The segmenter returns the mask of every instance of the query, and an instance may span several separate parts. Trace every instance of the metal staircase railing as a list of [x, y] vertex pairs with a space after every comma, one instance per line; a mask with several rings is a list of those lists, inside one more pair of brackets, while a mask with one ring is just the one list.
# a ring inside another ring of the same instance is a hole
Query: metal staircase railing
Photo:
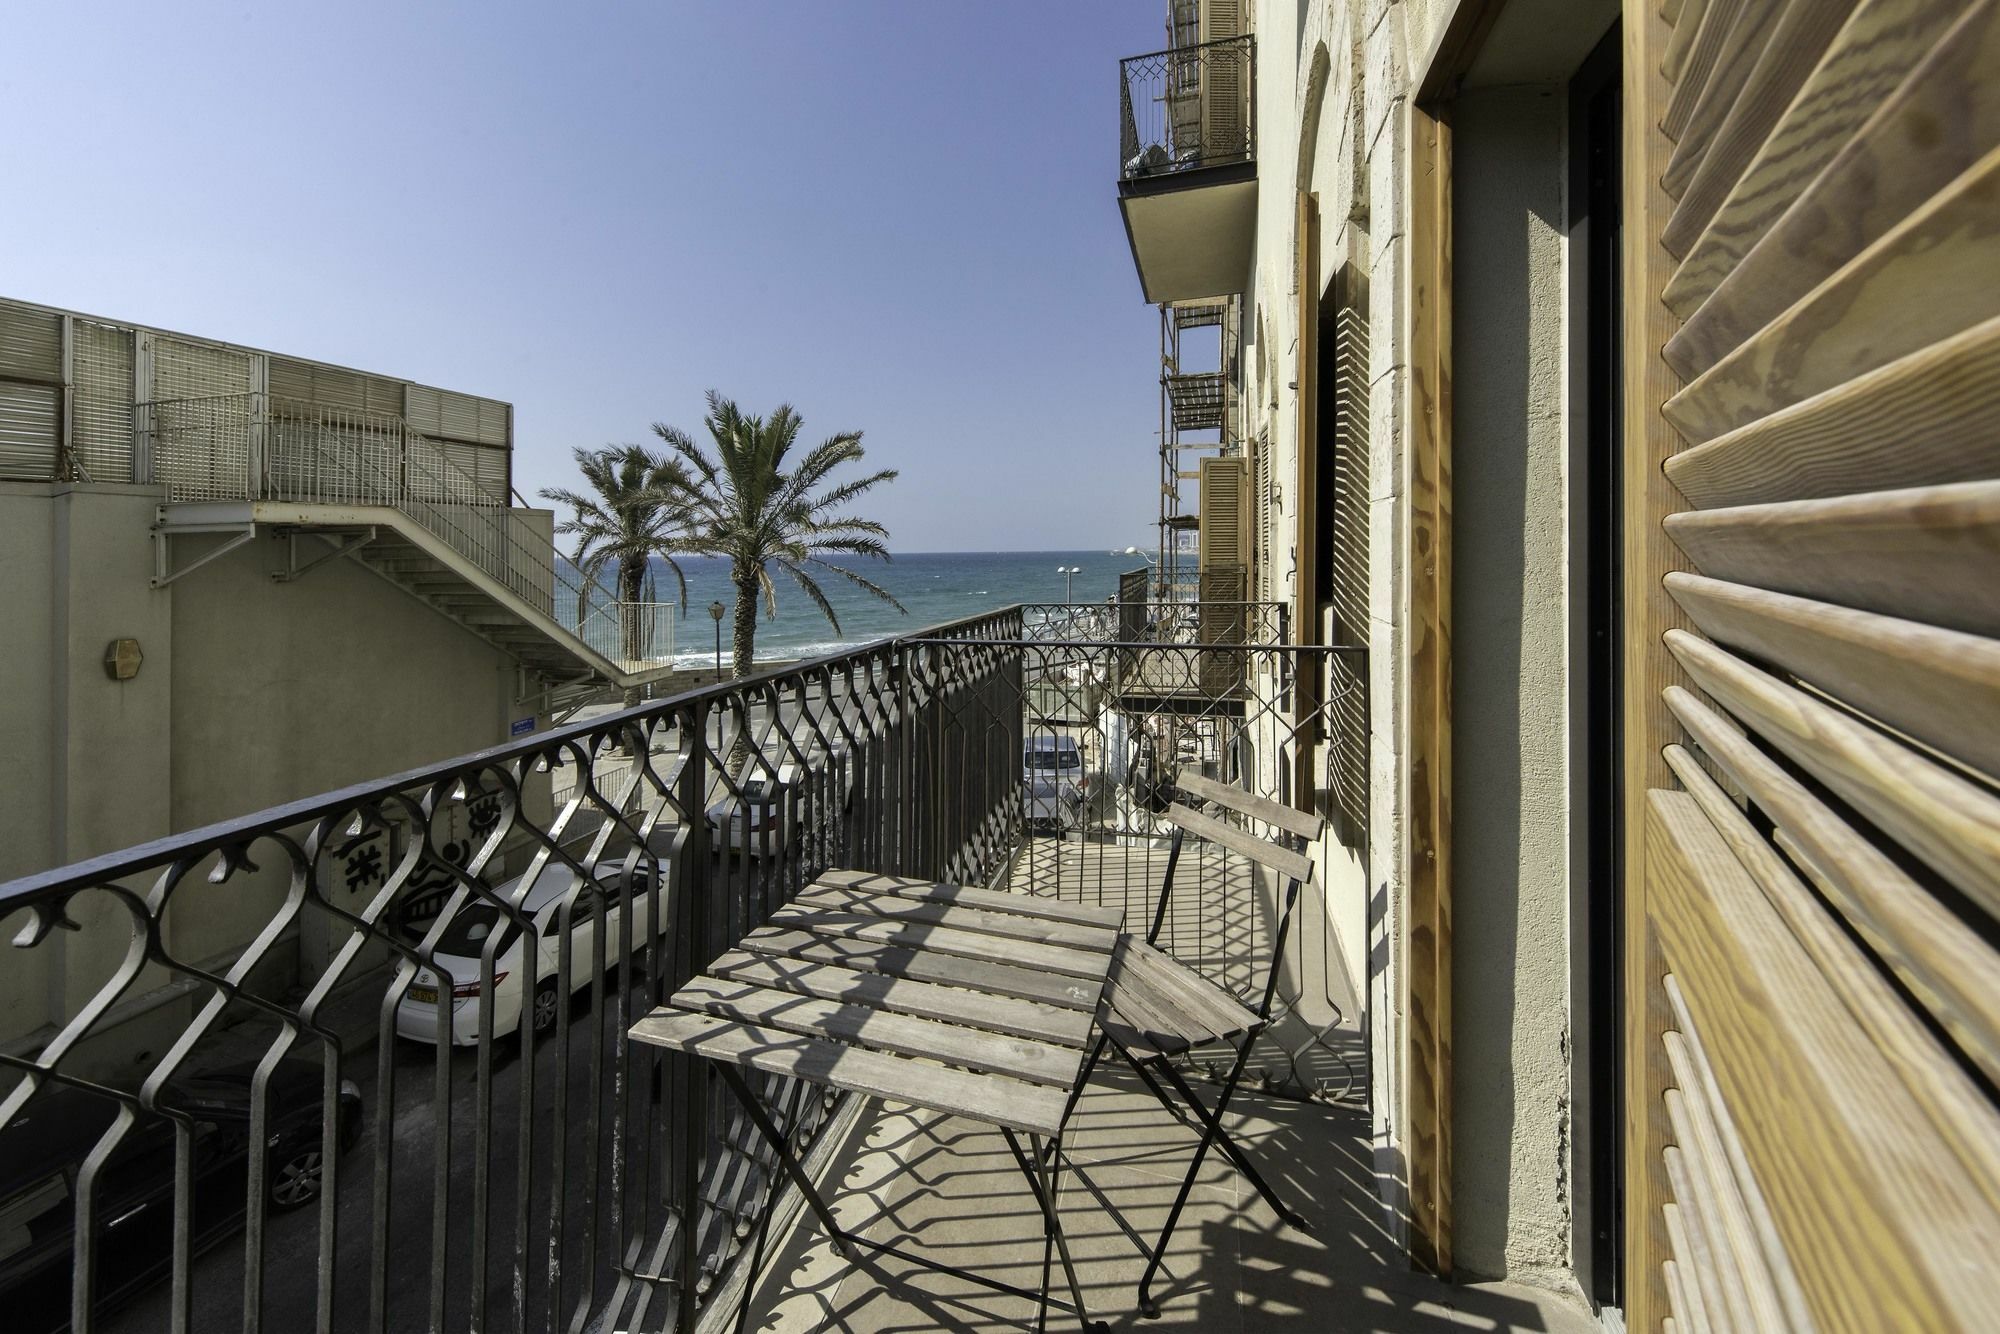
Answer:
[[629, 670], [671, 661], [674, 637], [673, 604], [626, 601], [516, 534], [514, 510], [451, 460], [442, 444], [418, 432], [398, 416], [336, 408], [261, 394], [237, 394], [140, 404], [140, 427], [149, 447], [156, 479], [167, 487], [169, 501], [274, 500], [323, 505], [384, 506], [397, 510], [560, 628]]

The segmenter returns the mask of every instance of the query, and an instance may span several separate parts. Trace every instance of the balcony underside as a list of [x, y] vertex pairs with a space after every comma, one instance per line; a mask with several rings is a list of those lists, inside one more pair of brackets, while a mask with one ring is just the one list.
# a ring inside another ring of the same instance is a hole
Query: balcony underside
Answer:
[[1207, 167], [1156, 177], [1140, 177], [1120, 182], [1120, 205], [1137, 271], [1147, 300], [1156, 304], [1232, 295], [1243, 291], [1253, 252], [1256, 216], [1256, 166], [1252, 160], [1223, 166]]

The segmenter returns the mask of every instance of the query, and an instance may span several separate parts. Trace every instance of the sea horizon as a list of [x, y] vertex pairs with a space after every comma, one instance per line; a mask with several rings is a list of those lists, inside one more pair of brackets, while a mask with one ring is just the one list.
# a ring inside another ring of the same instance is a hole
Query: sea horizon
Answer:
[[[907, 609], [901, 612], [827, 569], [814, 572], [840, 622], [836, 629], [789, 576], [774, 569], [777, 616], [759, 615], [755, 652], [759, 663], [819, 656], [1018, 603], [1103, 602], [1115, 594], [1119, 574], [1147, 566], [1146, 558], [1107, 549], [1084, 548], [1016, 551], [893, 551], [888, 562], [843, 557], [830, 563], [853, 570], [889, 591]], [[730, 610], [735, 596], [725, 557], [677, 557], [688, 584], [685, 610], [674, 616], [674, 662], [688, 668], [712, 665], [716, 654], [716, 625], [708, 610], [712, 601], [724, 604], [720, 651], [725, 665], [731, 652]], [[679, 584], [664, 561], [654, 558], [653, 601], [681, 604]], [[1058, 567], [1077, 569], [1065, 576]]]

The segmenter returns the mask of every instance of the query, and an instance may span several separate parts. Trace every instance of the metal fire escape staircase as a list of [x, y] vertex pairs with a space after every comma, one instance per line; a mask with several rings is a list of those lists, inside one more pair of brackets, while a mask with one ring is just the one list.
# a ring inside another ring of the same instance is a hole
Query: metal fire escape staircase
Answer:
[[[139, 430], [168, 496], [155, 524], [156, 586], [171, 583], [264, 531], [286, 539], [287, 564], [272, 577], [293, 581], [332, 559], [352, 560], [505, 653], [565, 696], [641, 687], [672, 670], [673, 605], [620, 602], [553, 558], [553, 549], [521, 531], [522, 512], [497, 499], [448, 457], [443, 447], [412, 430], [401, 418], [297, 404], [255, 394], [141, 404]], [[202, 534], [227, 538], [175, 569], [170, 538]]]
[[[1199, 480], [1198, 456], [1202, 451], [1234, 452], [1238, 445], [1232, 438], [1231, 364], [1234, 354], [1234, 297], [1162, 305], [1162, 334], [1160, 496], [1158, 579], [1166, 588], [1180, 584], [1190, 555], [1183, 535], [1197, 532], [1201, 521], [1196, 507], [1184, 505], [1183, 484]], [[1214, 370], [1189, 369], [1182, 337], [1190, 331], [1214, 327]]]

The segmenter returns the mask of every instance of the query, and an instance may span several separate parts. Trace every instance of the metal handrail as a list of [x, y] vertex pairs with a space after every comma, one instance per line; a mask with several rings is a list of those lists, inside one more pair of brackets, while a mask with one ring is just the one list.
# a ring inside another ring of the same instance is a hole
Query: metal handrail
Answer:
[[[151, 402], [140, 405], [157, 468], [173, 500], [243, 499], [388, 506], [404, 514], [523, 601], [610, 658], [630, 663], [664, 661], [672, 657], [673, 603], [623, 602], [612, 590], [552, 561], [513, 533], [512, 507], [491, 495], [451, 460], [441, 443], [415, 430], [400, 416], [339, 408], [269, 395], [239, 394]], [[610, 652], [583, 632], [596, 609], [608, 607], [627, 617], [609, 647], [620, 650], [638, 639], [657, 644], [664, 612], [666, 647], [657, 653]]]
[[1255, 153], [1255, 36], [1247, 34], [1127, 57], [1120, 62], [1120, 179], [1128, 180], [1251, 159]]
[[[350, 1325], [377, 1330], [421, 1324], [426, 1269], [431, 1326], [450, 1308], [485, 1326], [487, 1306], [511, 1306], [510, 1326], [579, 1326], [588, 1314], [639, 1308], [616, 1328], [690, 1322], [694, 1293], [737, 1263], [741, 1221], [770, 1203], [755, 1175], [730, 1170], [740, 1146], [700, 1076], [622, 1041], [628, 1026], [830, 864], [975, 880], [996, 872], [1018, 802], [1018, 744], [916, 734], [943, 698], [1004, 697], [1008, 654], [961, 648], [941, 655], [908, 636], [708, 687], [0, 884], [0, 915], [17, 950], [60, 950], [78, 919], [101, 945], [106, 932], [130, 937], [108, 979], [39, 1044], [0, 1043], [0, 1069], [20, 1077], [0, 1099], [0, 1126], [60, 1095], [115, 1109], [74, 1186], [72, 1320], [87, 1328], [104, 1259], [102, 1165], [117, 1162], [138, 1125], [170, 1124], [180, 1182], [190, 1181], [196, 1139], [172, 1089], [222, 1039], [224, 1016], [259, 1015], [245, 1097], [252, 1145], [267, 1141], [281, 1114], [272, 1092], [279, 1068], [307, 1058], [322, 1128], [341, 1123], [345, 1081], [372, 1079], [374, 1213], [365, 1220], [324, 1192], [316, 1237], [318, 1324], [329, 1327], [337, 1287]], [[457, 1032], [453, 988], [438, 981], [444, 929], [467, 911], [491, 916], [476, 983], [481, 999], [498, 995], [505, 924], [537, 940], [544, 923], [530, 896], [555, 884], [557, 1020], [546, 1037], [523, 1024], [518, 1074], [504, 1096], [519, 1130], [512, 1145], [495, 1108], [496, 1004], [479, 1004], [472, 1099], [434, 1096], [427, 1117], [407, 1086], [444, 1093], [465, 1070], [439, 1045], [432, 1077], [399, 1079], [395, 1039], [417, 986], [431, 986], [439, 1033]], [[198, 1002], [186, 1031], [127, 1081], [91, 1057], [90, 1044], [146, 991], [170, 979]], [[266, 1282], [269, 1162], [248, 1154], [244, 1320], [267, 1327], [311, 1323], [310, 1311], [279, 1321]], [[216, 891], [239, 907], [242, 945], [222, 961], [190, 961], [177, 952], [179, 905]], [[738, 743], [763, 771], [789, 771], [774, 818], [744, 847], [710, 811], [752, 801]], [[172, 1290], [157, 1324], [194, 1327], [191, 1189], [171, 1195], [176, 1241]], [[353, 1036], [333, 1016], [357, 986], [371, 1000], [376, 1055], [370, 1063], [341, 1056]], [[1019, 613], [1005, 610], [925, 629], [929, 641], [1017, 636]], [[405, 1240], [470, 1226], [471, 1260], [434, 1266]], [[400, 1189], [398, 1157], [424, 1141], [429, 1122], [434, 1192]], [[580, 1205], [563, 1194], [564, 1154], [548, 1163], [549, 1144], [581, 1153], [588, 1185]], [[558, 763], [577, 767], [580, 782], [559, 808], [536, 794]], [[584, 1263], [541, 1280], [543, 1246], [582, 1242]], [[606, 972], [590, 1020], [572, 1036], [570, 992]], [[332, 930], [324, 964], [307, 964], [294, 937], [315, 923]], [[809, 1136], [827, 1109], [794, 1096], [792, 1127]], [[345, 1145], [322, 1133], [323, 1181], [338, 1182]], [[632, 922], [572, 950], [576, 922]], [[511, 1214], [488, 1169], [515, 1158]], [[450, 1177], [470, 1147], [478, 1167], [464, 1180]], [[717, 1180], [737, 1182], [734, 1195], [703, 1194]]]

